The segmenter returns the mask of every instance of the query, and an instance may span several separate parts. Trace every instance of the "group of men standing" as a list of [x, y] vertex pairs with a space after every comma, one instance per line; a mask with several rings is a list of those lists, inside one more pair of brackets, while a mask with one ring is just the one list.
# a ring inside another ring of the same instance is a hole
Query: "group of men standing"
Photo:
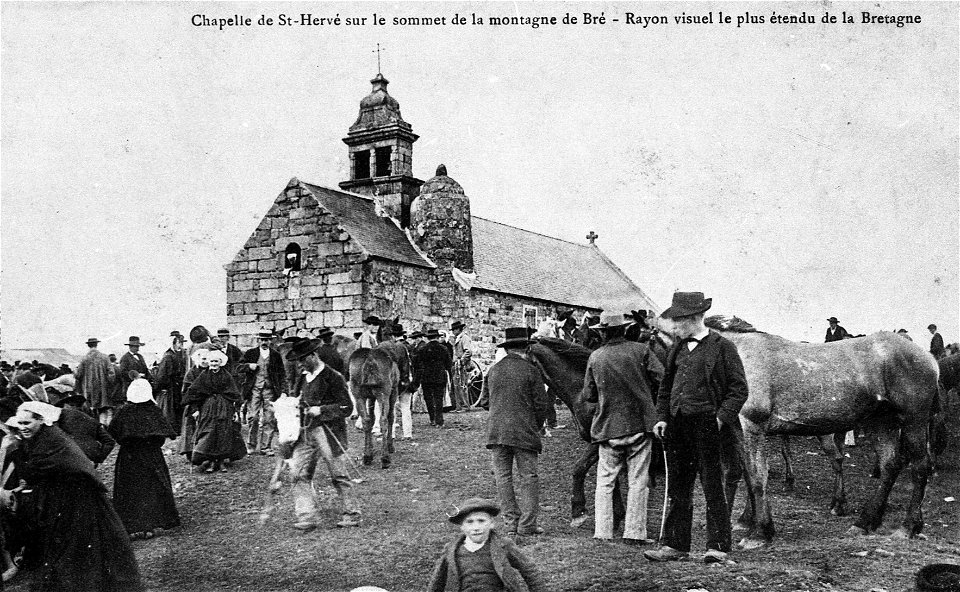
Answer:
[[[581, 398], [591, 418], [589, 434], [600, 450], [595, 501], [596, 511], [594, 537], [605, 541], [613, 538], [613, 490], [619, 472], [626, 470], [629, 488], [623, 538], [628, 545], [647, 545], [655, 542], [647, 534], [648, 475], [653, 438], [663, 439], [671, 478], [667, 493], [669, 504], [661, 547], [644, 553], [652, 562], [684, 559], [690, 552], [694, 482], [699, 474], [707, 506], [707, 551], [703, 558], [707, 562], [724, 562], [731, 547], [730, 509], [724, 485], [722, 456], [740, 436], [738, 414], [748, 395], [744, 369], [735, 344], [704, 326], [704, 315], [713, 303], [700, 292], [676, 292], [671, 306], [660, 316], [673, 321], [677, 341], [669, 352], [664, 366], [645, 344], [628, 338], [628, 329], [635, 324], [633, 315], [605, 314], [589, 329], [600, 332], [602, 344], [589, 355]], [[552, 403], [539, 370], [525, 353], [531, 332], [526, 328], [507, 328], [504, 341], [497, 346], [506, 353], [488, 370], [480, 403], [489, 409], [488, 442], [507, 534], [536, 535], [544, 532], [537, 522], [539, 482], [536, 463], [543, 446], [538, 435]], [[519, 479], [519, 497], [514, 489], [514, 471]]]

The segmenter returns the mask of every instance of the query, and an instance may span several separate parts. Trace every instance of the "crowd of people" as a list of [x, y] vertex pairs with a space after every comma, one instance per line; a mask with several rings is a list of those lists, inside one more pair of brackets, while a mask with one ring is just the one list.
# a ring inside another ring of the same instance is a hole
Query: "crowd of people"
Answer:
[[[202, 473], [229, 472], [232, 463], [250, 454], [289, 458], [293, 476], [294, 528], [306, 532], [319, 526], [314, 470], [325, 465], [342, 509], [338, 527], [360, 526], [361, 508], [348, 474], [347, 419], [357, 411], [349, 393], [345, 352], [333, 344], [333, 329], [286, 337], [266, 328], [257, 333], [257, 345], [245, 351], [233, 344], [227, 328], [214, 335], [199, 325], [186, 336], [173, 330], [169, 347], [151, 369], [140, 352], [144, 342], [132, 335], [121, 358], [100, 352], [98, 338], [87, 339], [88, 351], [75, 370], [36, 362], [0, 363], [0, 423], [5, 433], [0, 447], [1, 565], [5, 581], [27, 568], [42, 590], [138, 590], [143, 588], [129, 541], [153, 537], [180, 524], [166, 459], [172, 447]], [[643, 553], [651, 561], [678, 560], [690, 554], [694, 480], [699, 476], [706, 504], [707, 534], [705, 562], [725, 562], [731, 546], [730, 514], [722, 467], [727, 449], [740, 438], [737, 415], [748, 395], [743, 367], [734, 344], [703, 325], [711, 301], [698, 292], [677, 292], [662, 318], [673, 320], [676, 341], [663, 364], [645, 343], [656, 333], [645, 310], [575, 319], [571, 310], [561, 311], [537, 328], [507, 328], [478, 394], [475, 383], [472, 340], [460, 320], [451, 324], [449, 338], [433, 327], [407, 335], [401, 324], [367, 316], [355, 345], [385, 350], [400, 370], [399, 429], [404, 439], [413, 439], [412, 407], [422, 405], [432, 426], [443, 427], [445, 411], [461, 412], [478, 407], [488, 410], [486, 436], [499, 502], [471, 499], [449, 520], [461, 526], [462, 535], [443, 551], [429, 589], [512, 589], [515, 580], [534, 590], [543, 587], [541, 577], [513, 540], [540, 534], [538, 460], [548, 428], [556, 426], [555, 400], [526, 350], [534, 337], [571, 341], [589, 349], [582, 400], [593, 418], [586, 430], [599, 448], [593, 537], [606, 542], [614, 539], [613, 490], [621, 472], [629, 484], [622, 540], [630, 546], [654, 545], [646, 526], [649, 471], [654, 438], [664, 443], [672, 476], [667, 493], [670, 502], [658, 548]], [[285, 397], [300, 397], [301, 437], [280, 446], [275, 438], [274, 403]], [[95, 468], [117, 447], [112, 498]], [[953, 353], [932, 324], [930, 353], [938, 358]], [[825, 342], [838, 341], [852, 336], [831, 316]], [[503, 535], [493, 532], [493, 518], [502, 512]]]

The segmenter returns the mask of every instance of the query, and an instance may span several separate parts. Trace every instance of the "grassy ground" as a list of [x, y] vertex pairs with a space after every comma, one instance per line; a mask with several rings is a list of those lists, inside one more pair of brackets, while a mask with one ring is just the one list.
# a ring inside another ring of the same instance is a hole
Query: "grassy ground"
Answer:
[[[150, 591], [337, 591], [375, 584], [393, 592], [424, 589], [441, 548], [457, 531], [444, 517], [453, 504], [472, 496], [495, 497], [494, 482], [484, 441], [486, 413], [450, 414], [445, 429], [429, 427], [425, 415], [415, 415], [415, 442], [398, 442], [392, 469], [363, 468], [364, 483], [356, 487], [363, 512], [363, 526], [355, 529], [337, 530], [336, 498], [329, 484], [318, 478], [320, 505], [328, 509], [322, 528], [305, 535], [292, 529], [293, 513], [286, 482], [271, 518], [263, 528], [258, 524], [273, 459], [255, 456], [242, 460], [227, 474], [193, 474], [179, 457], [168, 457], [183, 525], [152, 540], [133, 543]], [[569, 468], [582, 446], [574, 431], [568, 428], [545, 440], [541, 461], [541, 523], [547, 534], [520, 543], [542, 569], [553, 591], [689, 591], [832, 590], [900, 592], [911, 588], [915, 571], [925, 564], [939, 562], [960, 563], [960, 502], [944, 502], [946, 496], [960, 497], [960, 461], [955, 440], [951, 445], [944, 468], [931, 481], [924, 504], [927, 540], [899, 541], [882, 535], [842, 538], [853, 518], [829, 516], [830, 468], [812, 439], [797, 440], [794, 450], [797, 492], [783, 494], [779, 459], [772, 459], [771, 480], [779, 538], [766, 549], [731, 554], [735, 565], [707, 566], [695, 561], [664, 564], [649, 564], [635, 547], [593, 541], [591, 522], [579, 530], [569, 527]], [[848, 491], [853, 507], [858, 509], [877, 482], [866, 477], [865, 449], [857, 447], [848, 461]], [[886, 527], [895, 526], [902, 518], [909, 491], [903, 474], [891, 498]], [[649, 532], [658, 533], [663, 490], [655, 489], [650, 496]], [[702, 495], [697, 491], [693, 550], [701, 549], [704, 541]], [[362, 439], [351, 428], [350, 453], [356, 458]], [[106, 482], [112, 483], [112, 460], [102, 467]], [[10, 589], [26, 590], [25, 578], [19, 578]], [[960, 432], [955, 408], [950, 430]], [[570, 420], [566, 410], [559, 411], [561, 423]], [[593, 476], [588, 481], [588, 499], [592, 500]]]

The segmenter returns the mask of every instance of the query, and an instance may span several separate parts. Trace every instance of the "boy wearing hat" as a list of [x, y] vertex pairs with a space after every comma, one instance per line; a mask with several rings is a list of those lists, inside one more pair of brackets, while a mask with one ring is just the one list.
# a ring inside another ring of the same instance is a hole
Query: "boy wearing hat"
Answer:
[[478, 498], [470, 498], [448, 520], [460, 527], [461, 534], [444, 548], [443, 552], [436, 564], [427, 588], [428, 592], [459, 591], [478, 591], [543, 592], [548, 588], [537, 568], [509, 538], [501, 537], [494, 529], [494, 519], [501, 510], [494, 502]]
[[[526, 357], [524, 351], [529, 343], [527, 327], [505, 329], [506, 341], [497, 345], [508, 353], [491, 367], [483, 384], [480, 405], [489, 410], [487, 448], [490, 449], [500, 503], [505, 509], [504, 518], [505, 528], [520, 535], [537, 535], [544, 532], [538, 525], [539, 495], [538, 457], [542, 449], [540, 431], [552, 402], [546, 391], [541, 373]], [[514, 464], [519, 477], [519, 505], [514, 488]]]
[[663, 546], [658, 550], [644, 552], [645, 558], [654, 561], [669, 561], [685, 558], [690, 552], [693, 508], [692, 494], [698, 472], [707, 505], [707, 551], [703, 559], [705, 563], [723, 563], [731, 549], [731, 525], [727, 499], [733, 499], [733, 492], [725, 492], [721, 455], [724, 443], [740, 436], [739, 411], [747, 399], [748, 387], [742, 362], [734, 343], [704, 326], [704, 315], [713, 302], [700, 292], [675, 292], [671, 306], [660, 315], [673, 321], [677, 342], [669, 352], [657, 403], [658, 422], [654, 425], [654, 435], [665, 440], [668, 470], [671, 477], [667, 494], [670, 502], [664, 528]]
[[613, 496], [618, 474], [626, 468], [629, 488], [623, 536], [624, 543], [634, 545], [653, 543], [647, 534], [648, 473], [651, 459], [652, 435], [657, 416], [654, 401], [664, 370], [660, 362], [645, 345], [624, 338], [629, 321], [621, 314], [604, 315], [597, 328], [603, 334], [604, 344], [590, 355], [585, 373], [583, 402], [594, 410], [590, 428], [591, 440], [599, 445], [595, 502], [595, 539], [608, 540], [613, 538]]
[[292, 492], [297, 520], [293, 527], [304, 532], [315, 529], [319, 517], [312, 483], [316, 466], [320, 459], [326, 464], [331, 481], [339, 496], [342, 508], [342, 515], [337, 527], [355, 527], [360, 525], [360, 512], [346, 468], [347, 431], [345, 419], [354, 411], [344, 377], [330, 368], [319, 358], [317, 351], [322, 343], [320, 339], [302, 339], [293, 345], [286, 358], [297, 362], [302, 372], [293, 390], [293, 397], [299, 397], [303, 414], [304, 432], [294, 447], [290, 462], [293, 476]]

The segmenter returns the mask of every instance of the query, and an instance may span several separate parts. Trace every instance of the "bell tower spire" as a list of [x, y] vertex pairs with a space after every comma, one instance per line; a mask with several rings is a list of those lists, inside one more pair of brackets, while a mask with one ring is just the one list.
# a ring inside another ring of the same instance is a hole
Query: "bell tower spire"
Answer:
[[[375, 199], [381, 211], [400, 222], [403, 227], [409, 226], [409, 208], [424, 182], [412, 176], [412, 145], [418, 138], [409, 123], [405, 122], [401, 116], [399, 102], [387, 92], [388, 81], [379, 71], [371, 81], [372, 91], [361, 101], [358, 118], [350, 128], [343, 142], [347, 145], [350, 162], [350, 179], [339, 184], [342, 189], [371, 196]], [[378, 43], [378, 71], [380, 49]]]

